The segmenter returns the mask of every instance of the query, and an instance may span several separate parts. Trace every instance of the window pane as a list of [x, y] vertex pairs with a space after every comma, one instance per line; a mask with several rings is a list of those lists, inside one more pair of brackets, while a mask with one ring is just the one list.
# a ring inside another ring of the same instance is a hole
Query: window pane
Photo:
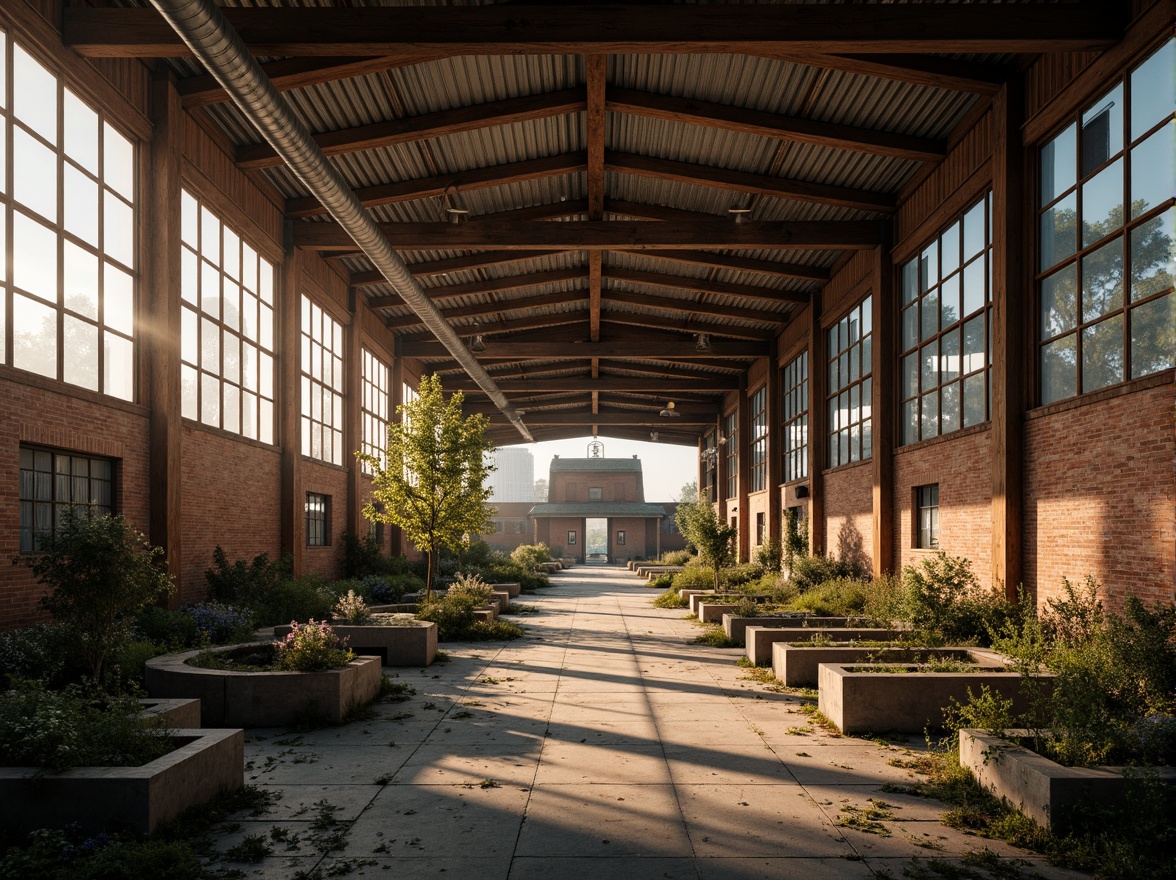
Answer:
[[243, 342], [241, 349], [241, 383], [247, 389], [255, 391], [258, 389], [257, 375], [258, 363], [258, 355], [256, 347], [247, 342]]
[[13, 56], [13, 113], [19, 120], [53, 144], [57, 144], [57, 107], [58, 93], [56, 77], [39, 63], [20, 46], [16, 44]]
[[964, 327], [963, 352], [963, 369], [965, 373], [970, 373], [985, 367], [987, 363], [984, 324], [984, 316], [982, 315], [966, 323]]
[[185, 365], [181, 367], [182, 418], [196, 420], [199, 414], [198, 403], [198, 380], [196, 370], [192, 367]]
[[95, 321], [98, 319], [98, 257], [66, 240], [64, 244], [64, 303], [67, 308]]
[[1134, 308], [1130, 311], [1131, 327], [1131, 349], [1132, 379], [1176, 366], [1176, 295], [1170, 294]]
[[273, 433], [273, 401], [265, 400], [260, 401], [260, 414], [259, 419], [260, 435], [259, 439], [264, 443], [271, 444], [274, 442]]
[[216, 266], [220, 264], [220, 240], [221, 236], [219, 219], [207, 208], [201, 206], [200, 217], [201, 255]]
[[1047, 404], [1073, 396], [1077, 393], [1076, 370], [1076, 334], [1071, 334], [1047, 345], [1042, 348], [1042, 403]]
[[65, 382], [98, 391], [98, 329], [96, 325], [66, 315], [64, 317], [63, 378]]
[[1124, 221], [1122, 206], [1123, 190], [1123, 160], [1119, 159], [1082, 186], [1082, 242], [1084, 247], [1090, 245], [1121, 227]]
[[64, 92], [64, 150], [69, 157], [95, 176], [99, 175], [98, 150], [98, 115], [87, 106], [67, 88]]
[[978, 373], [963, 379], [963, 427], [969, 427], [984, 422], [986, 418], [985, 396], [986, 374]]
[[1076, 127], [1072, 125], [1042, 149], [1041, 158], [1041, 207], [1049, 203], [1074, 185], [1076, 164]]
[[1122, 84], [1094, 103], [1088, 111], [1084, 113], [1081, 122], [1081, 176], [1085, 177], [1122, 150], [1123, 114], [1123, 103]]
[[961, 275], [957, 273], [943, 283], [940, 289], [940, 314], [941, 326], [946, 328], [959, 321], [962, 316], [960, 300], [960, 289]]
[[1135, 140], [1163, 119], [1171, 118], [1176, 101], [1176, 78], [1173, 73], [1176, 68], [1176, 43], [1170, 40], [1131, 74], [1131, 139]]
[[928, 390], [938, 385], [938, 342], [934, 341], [921, 349], [921, 378], [920, 385], [922, 390]]
[[932, 290], [925, 295], [920, 303], [921, 315], [921, 332], [920, 341], [928, 339], [935, 335], [939, 328], [939, 303], [938, 290]]
[[236, 433], [240, 432], [239, 412], [240, 408], [239, 389], [233, 385], [226, 383], [223, 386], [223, 426], [225, 430]]
[[913, 397], [918, 393], [919, 359], [917, 354], [911, 354], [902, 358], [901, 367], [901, 398], [905, 399]]
[[941, 411], [941, 433], [945, 434], [958, 430], [961, 424], [960, 405], [960, 383], [954, 382], [942, 387], [940, 403]]
[[104, 355], [105, 381], [105, 393], [129, 401], [134, 399], [133, 377], [134, 373], [134, 356], [133, 343], [129, 340], [107, 332], [103, 334], [105, 348]]
[[942, 381], [946, 382], [953, 380], [959, 376], [961, 363], [960, 354], [960, 337], [958, 329], [945, 334], [941, 338], [941, 365]]
[[918, 306], [914, 304], [905, 309], [902, 314], [902, 346], [903, 350], [908, 350], [916, 346], [918, 342]]
[[52, 150], [18, 128], [13, 131], [14, 193], [16, 200], [32, 211], [55, 223], [58, 219], [57, 202], [57, 156]]
[[222, 268], [227, 275], [234, 279], [240, 279], [240, 238], [226, 225], [223, 229], [223, 259]]
[[963, 258], [966, 261], [977, 255], [984, 249], [986, 241], [985, 226], [986, 200], [982, 200], [973, 207], [964, 217]]
[[63, 222], [66, 230], [94, 247], [99, 245], [98, 185], [83, 173], [67, 163], [64, 170], [64, 211]]
[[938, 421], [938, 393], [934, 391], [921, 397], [921, 416], [920, 425], [921, 437], [925, 439], [937, 436], [939, 432]]
[[20, 213], [15, 213], [13, 225], [13, 280], [17, 286], [44, 299], [56, 303], [58, 299], [57, 254], [58, 237], [54, 232]]
[[104, 243], [104, 252], [127, 266], [134, 266], [134, 213], [131, 207], [109, 192], [105, 192], [103, 201]]
[[1135, 218], [1143, 215], [1150, 209], [1170, 199], [1176, 190], [1176, 162], [1173, 141], [1173, 126], [1169, 123], [1131, 151], [1131, 217]]
[[918, 260], [912, 260], [903, 266], [901, 287], [902, 301], [904, 305], [911, 303], [917, 298], [919, 292], [918, 287]]
[[986, 302], [985, 260], [979, 259], [969, 264], [964, 270], [963, 277], [963, 315], [968, 316], [984, 306]]
[[216, 376], [202, 373], [201, 378], [201, 421], [205, 424], [215, 427], [219, 426], [220, 418], [219, 410], [220, 400], [220, 383]]
[[942, 234], [941, 239], [940, 253], [941, 265], [941, 274], [945, 276], [957, 269], [961, 263], [960, 254], [960, 242], [961, 222], [957, 221]]
[[134, 180], [135, 176], [134, 149], [130, 141], [117, 132], [109, 123], [105, 123], [103, 132], [104, 182], [129, 201], [134, 200]]
[[198, 236], [199, 230], [199, 208], [197, 200], [187, 191], [182, 191], [181, 198], [181, 238], [184, 243], [195, 249], [199, 246]]
[[128, 336], [133, 335], [134, 321], [134, 308], [133, 277], [115, 266], [107, 264], [104, 268], [104, 325]]
[[1171, 287], [1176, 273], [1176, 249], [1172, 246], [1176, 237], [1176, 210], [1170, 209], [1163, 214], [1133, 229], [1131, 233], [1131, 300], [1142, 299]]
[[57, 379], [57, 313], [55, 309], [18, 294], [13, 294], [13, 366], [51, 378]]
[[258, 401], [255, 394], [245, 391], [242, 395], [242, 434], [249, 439], [258, 439], [257, 410]]
[[230, 382], [240, 384], [240, 344], [239, 337], [226, 330], [222, 332], [222, 347], [223, 377]]
[[215, 323], [206, 318], [201, 318], [201, 366], [206, 370], [219, 375], [220, 369], [219, 337], [221, 333]]
[[1042, 214], [1040, 222], [1041, 261], [1039, 269], [1045, 270], [1076, 253], [1076, 215], [1077, 203], [1076, 194], [1072, 193]]
[[918, 399], [906, 401], [902, 405], [902, 441], [903, 445], [915, 442], [919, 439], [918, 434]]
[[1076, 324], [1076, 305], [1077, 266], [1072, 264], [1042, 281], [1041, 312], [1042, 339], [1047, 339], [1073, 329]]
[[939, 279], [938, 252], [937, 242], [933, 242], [922, 253], [919, 259], [920, 291], [925, 291], [936, 284]]
[[1084, 257], [1082, 261], [1082, 319], [1085, 324], [1123, 306], [1123, 238], [1117, 238]]
[[262, 352], [260, 359], [260, 368], [259, 372], [260, 382], [260, 392], [263, 397], [273, 399], [273, 385], [274, 369], [272, 356]]
[[1082, 390], [1088, 392], [1123, 381], [1123, 318], [1121, 314], [1082, 330]]
[[230, 330], [240, 331], [240, 287], [234, 282], [225, 278], [223, 282], [223, 322]]

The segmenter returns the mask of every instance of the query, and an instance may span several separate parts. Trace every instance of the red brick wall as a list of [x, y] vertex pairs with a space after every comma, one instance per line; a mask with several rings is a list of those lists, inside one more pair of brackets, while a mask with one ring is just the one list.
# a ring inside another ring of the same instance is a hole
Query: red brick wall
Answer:
[[914, 487], [939, 484], [940, 522], [940, 548], [949, 555], [968, 558], [980, 583], [987, 585], [992, 579], [991, 550], [991, 496], [992, 474], [990, 439], [992, 434], [986, 427], [960, 436], [956, 434], [897, 450], [894, 469], [894, 510], [895, 568], [917, 563], [932, 551], [916, 549], [912, 508]]
[[749, 531], [749, 537], [750, 559], [754, 560], [759, 547], [757, 529], [757, 514], [763, 514], [765, 525], [765, 542], [773, 537], [770, 532], [769, 525], [770, 520], [769, 511], [769, 494], [767, 490], [748, 495], [747, 522], [746, 526]]
[[856, 556], [866, 568], [872, 561], [872, 470], [870, 461], [826, 472], [824, 473], [826, 555], [837, 558]]
[[347, 490], [348, 476], [347, 471], [334, 467], [321, 465], [304, 458], [301, 463], [303, 492], [329, 495], [328, 545], [324, 547], [307, 547], [304, 551], [304, 574], [316, 574], [331, 580], [339, 578], [343, 552], [343, 543], [339, 535], [348, 528], [346, 516], [348, 496]]
[[185, 423], [182, 435], [181, 455], [182, 601], [200, 601], [207, 596], [206, 570], [212, 565], [214, 548], [219, 544], [230, 561], [253, 558], [264, 551], [273, 561], [280, 557], [280, 453], [275, 449], [207, 430]]
[[116, 459], [115, 510], [125, 515], [131, 525], [144, 532], [148, 530], [149, 490], [147, 446], [148, 426], [145, 409], [79, 390], [76, 394], [48, 390], [58, 383], [22, 384], [42, 381], [22, 372], [3, 369], [0, 381], [0, 447], [0, 631], [46, 619], [37, 602], [45, 591], [27, 568], [7, 562], [19, 554], [19, 450], [22, 442], [58, 450]]
[[1107, 606], [1118, 607], [1129, 594], [1150, 601], [1172, 602], [1176, 597], [1176, 441], [1173, 429], [1174, 395], [1171, 371], [1155, 378], [1162, 383], [1095, 402], [1073, 401], [1032, 412], [1026, 424], [1024, 580], [1040, 604], [1060, 591], [1061, 578], [1080, 579], [1092, 572], [1099, 578]]

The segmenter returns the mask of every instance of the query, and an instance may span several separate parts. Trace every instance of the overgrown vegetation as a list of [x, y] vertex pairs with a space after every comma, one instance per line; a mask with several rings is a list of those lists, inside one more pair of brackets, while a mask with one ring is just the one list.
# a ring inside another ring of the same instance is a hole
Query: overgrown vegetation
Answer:
[[737, 534], [737, 529], [723, 521], [716, 509], [703, 495], [699, 494], [692, 500], [683, 499], [678, 505], [675, 520], [685, 539], [698, 550], [701, 568], [712, 570], [713, 587], [717, 592], [720, 588], [720, 571], [731, 563], [734, 555], [734, 540]]
[[444, 596], [429, 596], [421, 603], [416, 618], [437, 623], [439, 641], [467, 641], [510, 640], [520, 637], [524, 632], [515, 624], [500, 619], [490, 622], [478, 620], [475, 611], [484, 605], [490, 594], [490, 588], [478, 581], [467, 579], [462, 586], [450, 589]]

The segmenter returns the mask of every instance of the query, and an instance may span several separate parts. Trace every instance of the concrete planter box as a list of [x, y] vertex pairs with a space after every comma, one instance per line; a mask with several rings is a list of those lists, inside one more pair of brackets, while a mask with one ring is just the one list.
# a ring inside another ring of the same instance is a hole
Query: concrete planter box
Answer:
[[505, 591], [494, 591], [492, 594], [493, 600], [497, 602], [498, 610], [499, 615], [509, 610], [511, 596]]
[[738, 616], [734, 614], [724, 614], [722, 620], [727, 637], [741, 644], [745, 640], [744, 631], [749, 626], [756, 626], [786, 628], [843, 628], [850, 625], [850, 618], [842, 617], [823, 617], [800, 615], [788, 615], [753, 617]]
[[[1125, 806], [1129, 785], [1120, 768], [1110, 767], [1078, 768], [1065, 767], [1021, 745], [1022, 740], [1030, 740], [1030, 732], [1022, 729], [1005, 730], [1000, 737], [978, 729], [960, 729], [960, 764], [969, 770], [982, 786], [1045, 828], [1063, 835], [1087, 813], [1091, 804], [1107, 807]], [[1176, 768], [1159, 768], [1160, 777], [1170, 784], [1176, 780]]]
[[142, 708], [140, 713], [149, 717], [161, 718], [163, 724], [172, 729], [197, 729], [201, 727], [200, 706], [200, 699], [154, 699], [144, 698], [138, 700]]
[[820, 636], [839, 641], [867, 640], [872, 641], [891, 640], [900, 637], [901, 633], [895, 630], [886, 629], [835, 627], [830, 628], [808, 627], [776, 627], [753, 624], [746, 627], [744, 631], [745, 651], [750, 662], [756, 666], [769, 666], [773, 659], [773, 645], [779, 642], [802, 642]]
[[[708, 601], [704, 598], [697, 602], [697, 614], [700, 621], [704, 623], [721, 623], [725, 614], [734, 614], [738, 607], [735, 603], [723, 600], [715, 601]], [[766, 602], [770, 597], [764, 596], [739, 596], [735, 602], [750, 600], [757, 603]]]
[[369, 610], [373, 613], [394, 613], [415, 614], [419, 607], [419, 603], [413, 602], [403, 602], [381, 605], [369, 606]]
[[[205, 669], [186, 664], [201, 651], [189, 651], [153, 658], [147, 662], [145, 676], [148, 693], [151, 697], [187, 697], [200, 699], [202, 726], [207, 727], [255, 727], [288, 725], [309, 716], [320, 716], [331, 722], [340, 722], [352, 708], [370, 703], [379, 693], [381, 677], [381, 657], [361, 656], [342, 669], [319, 672], [246, 672]], [[238, 645], [214, 650], [229, 651], [257, 646]]]
[[[726, 603], [731, 605], [745, 599], [750, 599], [758, 603], [766, 601], [770, 597], [764, 596], [747, 596], [737, 593], [716, 593], [711, 590], [701, 592], [693, 591], [689, 599], [691, 613], [699, 615], [699, 605], [708, 599], [712, 602]], [[721, 622], [721, 617], [715, 620], [714, 622]]]
[[819, 666], [823, 664], [849, 664], [869, 662], [870, 658], [876, 656], [884, 663], [908, 663], [919, 657], [984, 661], [966, 648], [859, 647], [847, 644], [827, 647], [799, 647], [786, 642], [776, 642], [772, 647], [772, 666], [775, 677], [788, 687], [817, 687]]
[[519, 597], [521, 593], [521, 584], [516, 582], [514, 583], [498, 583], [489, 585], [494, 591], [504, 591], [508, 593], [510, 599], [514, 599]]
[[222, 791], [235, 791], [244, 785], [244, 731], [182, 729], [175, 731], [177, 749], [140, 767], [92, 767], [40, 772], [33, 768], [0, 768], [0, 826], [23, 834], [38, 828], [78, 823], [84, 832], [95, 832], [108, 828], [128, 828], [143, 836], [152, 832], [162, 823], [175, 818], [186, 809], [206, 802]]
[[[433, 622], [412, 620], [403, 625], [365, 625], [331, 624], [338, 637], [347, 639], [349, 648], [359, 655], [379, 655], [384, 666], [397, 667], [426, 667], [434, 661], [437, 649], [437, 626]], [[289, 625], [274, 627], [275, 638], [282, 639], [292, 630]]]
[[[1021, 692], [1021, 674], [1014, 672], [978, 672], [956, 673], [927, 672], [889, 673], [852, 672], [853, 667], [823, 663], [819, 668], [819, 710], [844, 733], [895, 732], [920, 733], [926, 728], [942, 728], [944, 721], [944, 708], [950, 706], [952, 699], [961, 704], [967, 701], [969, 687], [974, 695], [984, 686], [1013, 702], [1012, 712], [1019, 713], [1029, 710], [1029, 698]], [[1052, 677], [1044, 676], [1046, 686]]]
[[563, 566], [561, 562], [548, 562], [544, 563], [540, 563], [538, 568], [548, 573], [556, 573], [562, 570]]
[[564, 568], [570, 568], [574, 566], [577, 561], [575, 557], [560, 557], [559, 560]]
[[486, 605], [474, 610], [475, 618], [478, 620], [490, 623], [495, 621], [498, 616], [498, 606], [496, 602], [492, 605]]

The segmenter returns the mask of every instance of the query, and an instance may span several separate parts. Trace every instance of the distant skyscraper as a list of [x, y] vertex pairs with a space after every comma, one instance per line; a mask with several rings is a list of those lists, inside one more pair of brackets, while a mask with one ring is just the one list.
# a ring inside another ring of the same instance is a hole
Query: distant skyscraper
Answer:
[[530, 502], [535, 500], [534, 458], [529, 450], [516, 447], [499, 447], [491, 457], [497, 469], [489, 475], [489, 485], [492, 491], [491, 502]]

